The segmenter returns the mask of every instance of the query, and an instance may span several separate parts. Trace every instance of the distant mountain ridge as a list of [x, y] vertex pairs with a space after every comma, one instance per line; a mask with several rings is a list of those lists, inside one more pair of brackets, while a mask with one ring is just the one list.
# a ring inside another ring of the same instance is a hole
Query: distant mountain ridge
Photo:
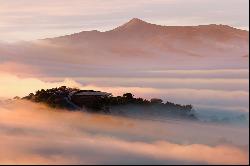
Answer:
[[190, 33], [191, 34], [208, 32], [214, 36], [215, 35], [219, 35], [222, 39], [224, 34], [228, 36], [224, 36], [224, 38], [235, 37], [246, 39], [247, 35], [249, 32], [248, 31], [235, 28], [231, 27], [232, 26], [225, 25], [219, 24], [221, 25], [213, 24], [206, 25], [190, 26], [166, 26], [154, 24], [149, 23], [137, 18], [133, 18], [133, 19], [126, 23], [113, 29], [108, 31], [102, 32], [96, 30], [88, 31], [83, 31], [78, 33], [57, 37], [44, 39], [47, 40], [52, 40], [62, 38], [68, 38], [81, 35], [87, 35], [85, 34], [91, 35], [112, 34], [125, 33], [129, 33], [136, 32], [137, 34], [154, 32], [154, 33], [158, 32], [164, 33], [168, 33], [170, 34], [176, 32], [182, 33], [182, 34], [179, 35], [183, 35], [183, 33]]
[[[209, 69], [220, 68], [224, 69], [243, 68], [248, 68], [249, 48], [249, 32], [244, 30], [237, 29], [226, 25], [217, 25], [213, 24], [209, 25], [191, 26], [165, 26], [148, 23], [140, 19], [134, 18], [128, 22], [112, 30], [104, 32], [96, 31], [84, 31], [69, 35], [53, 38], [49, 38], [32, 42], [27, 42], [5, 46], [0, 44], [0, 54], [1, 56], [0, 63], [14, 61], [18, 63], [40, 66], [42, 61], [46, 65], [47, 63], [52, 64], [54, 62], [61, 65], [77, 65], [79, 70], [87, 66], [94, 68], [98, 66], [98, 68], [115, 68], [158, 69]], [[61, 68], [57, 70], [61, 71]]]

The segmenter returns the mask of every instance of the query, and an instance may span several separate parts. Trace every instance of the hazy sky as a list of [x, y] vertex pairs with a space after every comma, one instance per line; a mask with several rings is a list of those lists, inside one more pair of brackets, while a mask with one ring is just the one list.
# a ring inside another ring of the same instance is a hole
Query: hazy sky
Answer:
[[76, 32], [84, 30], [91, 30], [95, 29], [103, 31], [107, 30], [122, 24], [135, 17], [154, 23], [168, 25], [186, 25], [209, 24], [213, 23], [220, 24], [225, 24], [244, 29], [249, 29], [248, 13], [249, 11], [249, 0], [104, 0], [35, 0], [0, 0], [0, 41], [34, 40], [33, 39], [57, 36]]

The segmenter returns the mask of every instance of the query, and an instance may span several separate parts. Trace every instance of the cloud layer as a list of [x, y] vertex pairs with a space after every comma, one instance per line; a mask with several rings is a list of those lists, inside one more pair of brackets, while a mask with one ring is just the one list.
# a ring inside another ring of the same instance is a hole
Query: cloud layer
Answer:
[[[58, 112], [41, 105], [23, 102], [6, 103], [2, 102], [0, 105], [0, 136], [1, 140], [0, 145], [0, 162], [8, 164], [117, 164], [121, 163], [128, 164], [146, 164], [150, 163], [167, 164], [180, 164], [184, 163], [195, 164], [246, 164], [249, 162], [248, 155], [248, 133], [246, 129], [242, 128], [235, 128], [223, 126], [216, 126], [209, 124], [193, 124], [189, 122], [178, 122], [174, 121], [158, 122], [130, 119], [111, 116], [89, 114], [74, 112]], [[143, 130], [147, 127], [147, 131]]]

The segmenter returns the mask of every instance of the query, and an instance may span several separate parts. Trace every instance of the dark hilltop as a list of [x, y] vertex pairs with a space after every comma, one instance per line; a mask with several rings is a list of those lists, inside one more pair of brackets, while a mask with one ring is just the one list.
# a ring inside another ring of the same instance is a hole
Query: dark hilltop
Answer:
[[163, 100], [155, 98], [150, 100], [148, 100], [141, 98], [135, 98], [133, 94], [127, 93], [122, 96], [118, 96], [114, 97], [111, 93], [104, 92], [91, 90], [82, 90], [74, 88], [69, 88], [65, 86], [61, 86], [63, 87], [49, 89], [45, 90], [44, 89], [40, 90], [35, 93], [31, 93], [27, 96], [21, 99], [27, 100], [38, 103], [42, 103], [47, 105], [52, 108], [59, 109], [64, 109], [72, 111], [85, 111], [93, 113], [100, 113], [120, 115], [127, 116], [131, 116], [131, 115], [139, 117], [163, 117], [181, 118], [193, 120], [197, 119], [192, 105], [182, 105], [169, 102], [164, 103]]

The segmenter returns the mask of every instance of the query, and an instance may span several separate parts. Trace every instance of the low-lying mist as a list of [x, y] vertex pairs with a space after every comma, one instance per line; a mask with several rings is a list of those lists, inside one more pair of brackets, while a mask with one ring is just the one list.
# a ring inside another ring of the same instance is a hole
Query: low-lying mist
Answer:
[[[184, 105], [191, 104], [193, 105], [200, 119], [206, 121], [231, 122], [229, 123], [248, 124], [249, 122], [249, 87], [248, 89], [249, 79], [247, 73], [250, 73], [246, 70], [206, 71], [200, 71], [165, 71], [169, 74], [174, 74], [166, 77], [159, 77], [153, 78], [147, 77], [139, 78], [131, 77], [130, 79], [119, 77], [109, 78], [101, 77], [63, 78], [46, 78], [48, 79], [37, 77], [19, 77], [14, 74], [8, 73], [0, 73], [0, 91], [5, 93], [0, 93], [0, 98], [12, 98], [16, 96], [22, 97], [26, 96], [30, 93], [42, 89], [48, 89], [62, 86], [75, 87], [82, 89], [89, 89], [109, 92], [116, 96], [121, 95], [128, 92], [132, 93], [137, 97], [141, 97], [146, 99], [157, 98], [161, 98], [166, 102], [168, 101]], [[197, 79], [198, 76], [205, 76], [209, 78], [201, 78]], [[182, 78], [186, 74], [190, 76], [190, 78]], [[174, 76], [177, 76], [181, 78], [171, 78]]]
[[110, 115], [92, 114], [81, 112], [70, 112], [66, 110], [54, 110], [40, 104], [31, 103], [26, 101], [1, 101], [0, 106], [0, 163], [5, 164], [248, 164], [249, 160], [248, 156], [249, 152], [249, 136], [248, 127], [221, 125], [211, 123], [191, 122], [167, 119], [163, 121], [144, 120], [140, 119], [119, 117]]

